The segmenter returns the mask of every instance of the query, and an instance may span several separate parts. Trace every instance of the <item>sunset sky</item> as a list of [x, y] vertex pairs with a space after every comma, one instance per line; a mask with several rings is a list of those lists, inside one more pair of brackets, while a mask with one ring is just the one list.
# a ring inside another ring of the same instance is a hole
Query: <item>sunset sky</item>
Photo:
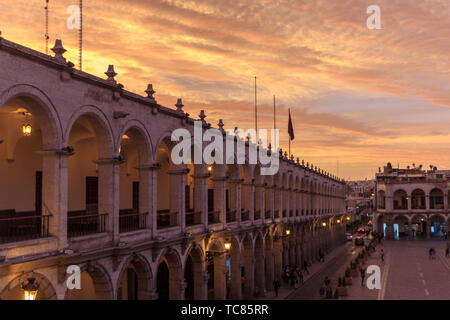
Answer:
[[[450, 169], [450, 0], [394, 0], [194, 0], [83, 0], [84, 49], [83, 70], [104, 78], [108, 64], [114, 64], [117, 74], [116, 80], [124, 85], [126, 89], [143, 95], [148, 83], [152, 83], [156, 92], [155, 97], [160, 104], [173, 108], [177, 97], [182, 97], [186, 111], [196, 118], [201, 109], [205, 109], [207, 121], [215, 125], [221, 118], [228, 129], [254, 127], [254, 76], [258, 77], [259, 128], [273, 128], [273, 94], [277, 97], [277, 127], [281, 129], [281, 147], [287, 149], [287, 107], [291, 108], [295, 134], [292, 149], [295, 155], [345, 179], [362, 179], [371, 177], [388, 161], [395, 165], [423, 164], [426, 168], [432, 163], [440, 169]], [[0, 30], [7, 39], [45, 53], [44, 29], [44, 0], [0, 0]], [[68, 60], [78, 64], [78, 32], [66, 28], [67, 8], [79, 0], [50, 0], [50, 48], [56, 39], [62, 39]], [[381, 30], [369, 30], [366, 25], [367, 7], [374, 4], [381, 8]]]

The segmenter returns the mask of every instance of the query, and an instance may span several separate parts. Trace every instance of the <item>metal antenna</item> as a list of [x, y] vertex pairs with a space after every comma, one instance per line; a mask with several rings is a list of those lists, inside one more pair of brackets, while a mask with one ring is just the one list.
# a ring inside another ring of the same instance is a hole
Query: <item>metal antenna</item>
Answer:
[[48, 51], [49, 33], [49, 0], [46, 0], [45, 13], [45, 51], [48, 56]]
[[82, 12], [83, 14], [82, 0], [79, 0], [80, 16], [80, 20], [79, 39], [79, 66], [80, 72], [82, 69], [82, 50], [83, 32], [83, 19]]

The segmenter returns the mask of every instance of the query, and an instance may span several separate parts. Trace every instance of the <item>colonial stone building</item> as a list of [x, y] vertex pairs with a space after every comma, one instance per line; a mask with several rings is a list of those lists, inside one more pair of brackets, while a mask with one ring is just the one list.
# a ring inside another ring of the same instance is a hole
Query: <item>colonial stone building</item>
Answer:
[[[317, 261], [319, 248], [327, 252], [344, 240], [345, 182], [309, 164], [280, 155], [280, 169], [275, 176], [260, 175], [260, 166], [247, 164], [175, 165], [169, 157], [174, 143], [170, 140], [172, 130], [182, 127], [193, 133], [194, 121], [184, 110], [180, 99], [174, 109], [156, 103], [152, 86], [148, 86], [145, 97], [127, 91], [114, 80], [115, 73], [112, 67], [108, 68], [106, 80], [77, 70], [63, 56], [64, 50], [60, 41], [54, 45], [55, 56], [49, 56], [0, 38], [0, 299], [24, 299], [23, 285], [32, 277], [39, 284], [38, 299], [232, 299], [251, 298], [271, 290], [274, 278], [280, 277], [283, 266]], [[81, 289], [68, 290], [66, 283], [68, 277], [67, 268], [73, 264], [81, 268]], [[203, 112], [199, 115], [204, 130], [210, 127]], [[217, 126], [223, 133], [223, 124], [221, 120]]]
[[391, 239], [405, 238], [410, 239], [443, 239], [448, 231], [449, 218], [450, 184], [450, 170], [438, 170], [434, 167], [423, 171], [422, 166], [413, 168], [395, 169], [389, 162], [385, 169], [376, 175], [377, 201], [377, 207], [374, 226], [381, 232], [385, 232], [386, 238]]

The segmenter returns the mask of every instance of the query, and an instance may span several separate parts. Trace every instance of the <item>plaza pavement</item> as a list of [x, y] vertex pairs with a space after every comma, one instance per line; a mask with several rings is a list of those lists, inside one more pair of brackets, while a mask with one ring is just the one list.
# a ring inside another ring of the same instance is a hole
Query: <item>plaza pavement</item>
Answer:
[[[370, 290], [365, 286], [362, 288], [360, 276], [353, 278], [353, 285], [348, 287], [349, 296], [340, 299], [355, 300], [450, 300], [450, 258], [445, 257], [446, 241], [421, 241], [417, 240], [413, 241], [401, 240], [399, 241], [384, 241], [376, 247], [376, 252], [372, 254], [365, 264], [366, 267], [370, 265], [376, 265], [380, 266], [381, 272], [381, 290], [376, 289]], [[430, 247], [434, 247], [436, 251], [436, 259], [430, 261], [428, 251]], [[383, 249], [385, 253], [385, 262], [383, 263], [380, 256], [380, 249]]]

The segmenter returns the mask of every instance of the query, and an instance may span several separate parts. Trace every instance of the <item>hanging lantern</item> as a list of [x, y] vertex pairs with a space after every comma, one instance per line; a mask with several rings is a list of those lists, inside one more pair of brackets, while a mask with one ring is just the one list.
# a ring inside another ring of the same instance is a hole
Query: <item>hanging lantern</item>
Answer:
[[22, 288], [24, 291], [25, 296], [25, 300], [35, 300], [38, 292], [39, 284], [35, 283], [35, 278], [31, 277], [29, 279], [28, 277], [28, 282], [25, 286], [25, 284], [22, 284]]
[[286, 235], [289, 236], [291, 232], [291, 230], [287, 229], [286, 231]]
[[207, 170], [208, 168], [208, 172], [212, 172], [212, 166], [210, 166], [212, 165], [208, 166]]
[[31, 136], [32, 132], [32, 127], [31, 125], [27, 120], [26, 123], [22, 125], [22, 130], [23, 136]]
[[224, 245], [225, 248], [228, 252], [231, 248], [231, 243], [229, 242], [225, 242]]

